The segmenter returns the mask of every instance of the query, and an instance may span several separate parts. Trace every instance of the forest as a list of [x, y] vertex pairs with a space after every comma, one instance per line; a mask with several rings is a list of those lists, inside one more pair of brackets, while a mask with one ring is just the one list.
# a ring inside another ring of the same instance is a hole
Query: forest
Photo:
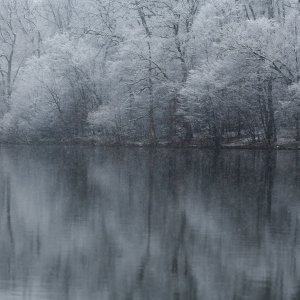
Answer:
[[224, 144], [262, 145], [272, 147], [285, 143], [300, 144], [300, 0], [0, 0], [0, 142], [16, 143], [88, 141], [105, 144], [132, 144], [155, 145], [159, 144], [196, 145], [219, 147]]

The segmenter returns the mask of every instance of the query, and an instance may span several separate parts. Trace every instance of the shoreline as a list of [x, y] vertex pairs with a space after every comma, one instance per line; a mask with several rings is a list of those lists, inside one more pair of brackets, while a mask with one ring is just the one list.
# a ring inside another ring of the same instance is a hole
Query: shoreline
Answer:
[[219, 148], [212, 145], [208, 145], [197, 143], [172, 143], [160, 141], [154, 144], [150, 144], [146, 142], [105, 142], [94, 139], [80, 139], [58, 140], [53, 140], [23, 141], [1, 141], [0, 144], [2, 146], [15, 146], [19, 145], [36, 146], [83, 146], [98, 147], [117, 148], [121, 147], [126, 148], [141, 148], [145, 149], [154, 148], [185, 149], [214, 150], [212, 151], [221, 150], [261, 150], [265, 151], [284, 150], [300, 150], [300, 142], [279, 143], [272, 146], [267, 145], [262, 143], [252, 144], [240, 144], [236, 143], [226, 144], [227, 143], [221, 144]]

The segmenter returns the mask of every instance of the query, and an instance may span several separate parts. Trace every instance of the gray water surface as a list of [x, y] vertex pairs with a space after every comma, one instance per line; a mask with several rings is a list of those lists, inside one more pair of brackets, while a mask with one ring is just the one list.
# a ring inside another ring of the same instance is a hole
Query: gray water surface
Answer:
[[7, 300], [99, 300], [157, 300], [228, 300], [251, 299], [255, 300], [300, 299], [300, 152], [225, 151], [220, 153], [209, 151], [160, 149], [155, 151], [136, 149], [102, 149], [82, 147], [7, 147], [1, 146], [0, 154], [0, 300]]

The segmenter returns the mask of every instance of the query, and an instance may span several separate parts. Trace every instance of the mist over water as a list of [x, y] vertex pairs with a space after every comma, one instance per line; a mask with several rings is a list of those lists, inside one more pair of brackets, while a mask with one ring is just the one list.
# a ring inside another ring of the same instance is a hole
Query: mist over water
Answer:
[[33, 147], [1, 147], [0, 149], [0, 299], [7, 300], [99, 300], [129, 300], [133, 299], [154, 300], [189, 300], [198, 299], [211, 300], [252, 299], [259, 300], [300, 299], [300, 152], [225, 151], [218, 153], [211, 151], [161, 149], [156, 150], [45, 146]]

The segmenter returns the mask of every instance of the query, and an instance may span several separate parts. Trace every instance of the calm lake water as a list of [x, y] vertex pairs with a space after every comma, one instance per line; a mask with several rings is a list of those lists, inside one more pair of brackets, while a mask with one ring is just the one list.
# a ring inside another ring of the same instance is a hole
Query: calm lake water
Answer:
[[0, 300], [7, 300], [107, 300], [191, 300], [195, 299], [214, 300], [277, 300], [300, 299], [300, 152], [286, 152], [268, 153], [256, 151], [225, 151], [218, 154], [211, 151], [162, 149], [155, 151], [136, 149], [98, 149], [83, 147], [2, 147], [0, 154]]

